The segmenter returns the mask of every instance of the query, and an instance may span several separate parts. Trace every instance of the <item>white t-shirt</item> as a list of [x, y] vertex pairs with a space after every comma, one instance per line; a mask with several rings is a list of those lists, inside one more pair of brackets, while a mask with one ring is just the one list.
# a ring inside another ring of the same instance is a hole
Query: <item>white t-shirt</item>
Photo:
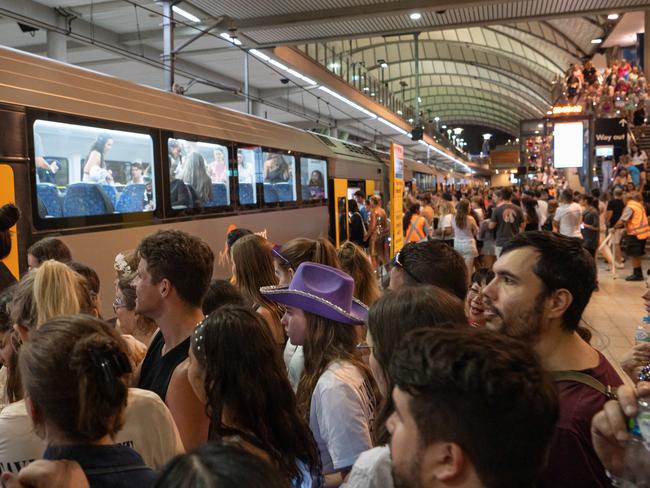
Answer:
[[548, 217], [548, 202], [544, 200], [539, 199], [538, 201], [537, 199], [537, 210], [539, 225], [540, 230], [542, 226], [546, 221]]
[[[123, 429], [116, 435], [115, 443], [130, 446], [141, 455], [145, 463], [152, 468], [157, 469], [161, 467], [174, 456], [185, 452], [177, 429], [170, 412], [162, 400], [153, 392], [130, 387]], [[27, 412], [24, 400], [6, 406], [0, 413], [0, 472], [8, 471], [15, 472], [36, 459], [40, 459], [46, 447], [46, 442], [37, 435]]]
[[295, 393], [297, 390], [301, 375], [304, 368], [304, 355], [303, 346], [296, 346], [292, 344], [290, 340], [288, 340], [285, 346], [284, 355], [285, 366], [287, 366], [288, 378]]
[[555, 213], [554, 220], [559, 223], [559, 233], [565, 236], [582, 238], [580, 227], [582, 220], [582, 208], [577, 202], [573, 202], [570, 204], [561, 204]]
[[7, 368], [3, 366], [0, 366], [0, 411], [8, 404], [7, 399], [5, 393], [7, 378]]
[[[440, 231], [441, 238], [443, 230], [447, 229], [452, 227], [452, 223], [453, 215], [451, 214], [444, 214], [440, 219], [438, 224], [438, 228]], [[446, 230], [445, 232], [444, 239], [449, 239], [453, 238], [453, 230]]]
[[360, 454], [372, 447], [370, 428], [374, 419], [374, 412], [376, 401], [371, 390], [366, 384], [362, 372], [350, 362], [341, 361], [331, 364], [320, 377], [312, 394], [309, 423], [320, 453], [323, 475], [330, 474], [352, 466]]
[[361, 454], [355, 463], [343, 488], [393, 488], [392, 463], [389, 446], [385, 445], [371, 449]]

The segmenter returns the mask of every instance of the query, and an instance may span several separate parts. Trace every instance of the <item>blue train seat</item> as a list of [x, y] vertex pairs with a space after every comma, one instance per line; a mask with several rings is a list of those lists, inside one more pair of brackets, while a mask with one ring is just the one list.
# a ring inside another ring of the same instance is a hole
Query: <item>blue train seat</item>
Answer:
[[239, 183], [239, 198], [240, 204], [244, 205], [253, 204], [255, 203], [254, 193], [254, 189], [253, 184], [247, 183], [243, 184]]
[[209, 206], [226, 206], [229, 204], [228, 200], [228, 196], [226, 184], [222, 183], [212, 183], [212, 198], [208, 205]]
[[70, 184], [65, 195], [63, 205], [63, 217], [85, 216], [112, 214], [114, 209], [109, 197], [97, 183], [78, 183]]
[[264, 183], [264, 202], [267, 203], [275, 203], [279, 201], [278, 194], [275, 188], [275, 185], [267, 183]]
[[279, 183], [274, 185], [278, 196], [278, 201], [283, 202], [287, 202], [294, 201], [293, 187], [291, 183]]
[[50, 183], [39, 183], [37, 186], [37, 197], [44, 206], [46, 210], [47, 214], [42, 217], [63, 217], [62, 198], [56, 186]]
[[128, 184], [123, 190], [120, 196], [116, 209], [117, 211], [122, 213], [133, 212], [142, 212], [144, 207], [145, 189], [145, 184]]

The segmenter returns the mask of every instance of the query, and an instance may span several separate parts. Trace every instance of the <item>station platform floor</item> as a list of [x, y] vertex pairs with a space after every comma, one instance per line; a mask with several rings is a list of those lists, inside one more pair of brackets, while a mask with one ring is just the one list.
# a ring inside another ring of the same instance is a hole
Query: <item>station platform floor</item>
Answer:
[[[621, 376], [625, 381], [629, 380], [620, 368], [620, 361], [623, 356], [634, 344], [635, 331], [646, 313], [642, 296], [646, 291], [646, 282], [627, 282], [624, 278], [632, 273], [629, 261], [624, 269], [617, 269], [615, 276], [610, 272], [606, 264], [599, 258], [598, 265], [599, 290], [594, 293], [583, 315], [583, 324], [591, 330], [593, 335], [591, 342], [592, 346], [601, 351], [616, 368]], [[650, 266], [650, 259], [643, 259], [644, 276]]]

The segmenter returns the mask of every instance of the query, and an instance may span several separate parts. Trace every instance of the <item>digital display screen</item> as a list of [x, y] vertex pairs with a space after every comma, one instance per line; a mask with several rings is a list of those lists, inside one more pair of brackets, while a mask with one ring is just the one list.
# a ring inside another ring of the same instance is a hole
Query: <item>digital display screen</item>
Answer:
[[614, 146], [610, 145], [608, 146], [596, 146], [596, 156], [599, 157], [613, 157], [614, 153]]
[[555, 168], [577, 168], [583, 166], [584, 134], [583, 122], [567, 122], [565, 123], [556, 123], [554, 126], [553, 138], [554, 142], [554, 164]]

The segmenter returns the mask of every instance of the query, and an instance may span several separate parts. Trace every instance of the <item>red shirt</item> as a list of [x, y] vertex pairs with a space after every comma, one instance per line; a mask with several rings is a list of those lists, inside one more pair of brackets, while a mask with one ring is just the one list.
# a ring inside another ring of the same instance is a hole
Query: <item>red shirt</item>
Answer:
[[[612, 486], [599, 459], [594, 451], [590, 431], [591, 421], [595, 414], [601, 410], [607, 398], [592, 387], [572, 381], [556, 382], [559, 397], [560, 413], [546, 471], [542, 474], [540, 486], [547, 488], [595, 488]], [[620, 377], [604, 356], [599, 353], [600, 361], [596, 368], [581, 371], [597, 379], [606, 386], [618, 387], [623, 383]]]

